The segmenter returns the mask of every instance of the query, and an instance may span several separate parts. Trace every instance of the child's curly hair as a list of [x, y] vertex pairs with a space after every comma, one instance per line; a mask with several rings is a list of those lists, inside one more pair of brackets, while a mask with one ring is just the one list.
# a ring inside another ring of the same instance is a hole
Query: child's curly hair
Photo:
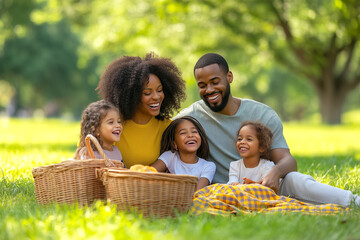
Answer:
[[246, 126], [251, 126], [255, 129], [257, 137], [259, 141], [259, 148], [265, 149], [264, 150], [260, 156], [261, 158], [268, 159], [269, 161], [270, 157], [271, 147], [273, 134], [271, 130], [266, 126], [262, 123], [257, 121], [244, 121], [241, 125], [237, 133], [237, 135], [238, 135], [241, 129]]
[[180, 109], [182, 100], [185, 100], [185, 81], [181, 78], [181, 73], [174, 63], [169, 58], [159, 58], [153, 53], [148, 53], [142, 60], [140, 57], [124, 56], [115, 60], [109, 64], [103, 74], [97, 88], [99, 95], [104, 99], [112, 103], [118, 107], [124, 120], [131, 119], [134, 115], [141, 100], [143, 88], [149, 80], [149, 75], [154, 74], [160, 79], [165, 97], [160, 108], [160, 114], [156, 118], [161, 120], [172, 117], [173, 111]]
[[[109, 111], [112, 110], [119, 111], [117, 107], [110, 103], [104, 100], [100, 100], [92, 103], [87, 106], [83, 112], [82, 115], [81, 125], [79, 145], [74, 158], [77, 159], [85, 158], [89, 158], [90, 156], [87, 150], [85, 140], [86, 136], [89, 134], [93, 135], [98, 141], [101, 147], [103, 143], [98, 132], [98, 130], [102, 121]], [[95, 150], [95, 144], [91, 143], [92, 148]]]

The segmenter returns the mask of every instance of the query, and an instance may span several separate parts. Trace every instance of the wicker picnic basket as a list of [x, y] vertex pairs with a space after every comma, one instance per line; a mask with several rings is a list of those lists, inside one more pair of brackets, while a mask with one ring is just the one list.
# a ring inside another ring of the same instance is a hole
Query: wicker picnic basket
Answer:
[[[105, 155], [100, 145], [94, 136], [88, 135], [86, 138], [86, 145], [92, 159], [82, 160], [67, 160], [60, 163], [33, 168], [32, 172], [34, 179], [36, 197], [39, 204], [46, 204], [54, 202], [71, 204], [77, 202], [80, 206], [92, 204], [95, 199], [106, 200], [104, 184], [96, 177], [95, 169], [103, 167], [111, 167], [122, 168], [124, 167], [122, 162], [117, 160], [109, 160]], [[95, 157], [90, 143], [90, 139], [94, 144], [99, 152], [104, 159], [95, 159]]]
[[97, 170], [98, 175], [105, 185], [106, 193], [108, 201], [116, 204], [118, 210], [132, 211], [134, 210], [141, 213], [145, 216], [163, 217], [174, 216], [178, 213], [184, 213], [190, 208], [193, 195], [196, 189], [197, 181], [197, 177], [188, 175], [178, 175], [166, 173], [148, 172], [138, 172], [125, 169], [118, 169], [102, 168]]

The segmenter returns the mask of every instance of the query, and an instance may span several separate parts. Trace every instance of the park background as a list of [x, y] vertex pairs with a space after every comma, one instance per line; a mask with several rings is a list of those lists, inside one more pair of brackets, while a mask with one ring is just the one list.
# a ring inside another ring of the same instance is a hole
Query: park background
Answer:
[[316, 215], [297, 213], [250, 213], [227, 217], [206, 215], [194, 216], [184, 214], [171, 219], [147, 219], [138, 214], [117, 212], [114, 206], [98, 202], [89, 208], [52, 204], [43, 207], [36, 202], [32, 172], [35, 167], [61, 162], [73, 156], [79, 136], [81, 112], [89, 103], [98, 99], [95, 89], [106, 65], [116, 58], [125, 55], [142, 56], [151, 51], [162, 57], [170, 57], [181, 70], [187, 83], [187, 99], [181, 106], [185, 107], [199, 98], [193, 75], [193, 65], [206, 52], [218, 52], [226, 58], [234, 75], [232, 90], [234, 96], [254, 99], [265, 103], [277, 111], [284, 123], [284, 135], [298, 164], [298, 171], [313, 176], [317, 181], [360, 194], [360, 147], [358, 139], [360, 135], [360, 45], [360, 2], [356, 0], [228, 0], [224, 1], [212, 0], [191, 1], [187, 0], [107, 0], [0, 0], [0, 239], [228, 239], [360, 239], [360, 207], [351, 206], [349, 211], [332, 215]]
[[142, 56], [151, 51], [162, 57], [170, 57], [180, 69], [187, 84], [187, 100], [181, 106], [185, 107], [199, 98], [193, 75], [193, 67], [198, 58], [208, 52], [218, 52], [226, 58], [234, 75], [232, 90], [234, 96], [254, 99], [265, 103], [275, 109], [283, 121], [315, 121], [327, 124], [337, 124], [352, 122], [359, 123], [360, 95], [360, 49], [360, 4], [357, 0], [307, 1], [262, 0], [254, 1], [246, 0], [242, 1], [232, 0], [221, 2], [214, 0], [191, 1], [155, 0], [108, 0], [0, 0], [0, 111], [2, 115], [14, 117], [60, 117], [78, 120], [86, 105], [98, 99], [96, 88], [101, 74], [111, 61], [123, 55]]

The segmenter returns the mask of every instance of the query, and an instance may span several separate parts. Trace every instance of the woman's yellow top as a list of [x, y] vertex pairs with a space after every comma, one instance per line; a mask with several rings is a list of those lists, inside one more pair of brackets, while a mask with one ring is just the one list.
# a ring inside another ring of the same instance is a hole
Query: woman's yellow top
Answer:
[[165, 129], [167, 128], [171, 121], [171, 119], [159, 120], [154, 117], [145, 125], [137, 124], [131, 120], [126, 121], [123, 127], [123, 131], [120, 138], [120, 141], [115, 144], [119, 149], [123, 157], [123, 160], [127, 168], [129, 168], [133, 165], [138, 164], [149, 165], [153, 163], [159, 157], [160, 153], [160, 144], [162, 135]]

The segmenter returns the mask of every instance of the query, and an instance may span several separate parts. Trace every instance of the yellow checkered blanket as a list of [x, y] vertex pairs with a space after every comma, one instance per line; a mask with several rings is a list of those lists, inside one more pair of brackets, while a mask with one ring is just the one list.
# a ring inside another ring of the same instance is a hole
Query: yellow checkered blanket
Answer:
[[213, 184], [197, 191], [194, 196], [192, 205], [189, 213], [196, 215], [204, 213], [226, 215], [231, 214], [257, 212], [303, 212], [321, 214], [326, 214], [335, 213], [348, 210], [349, 209], [335, 204], [328, 204], [316, 205], [303, 202], [287, 197], [278, 195], [271, 189], [259, 184], [240, 184], [236, 186], [233, 186], [225, 184]]

